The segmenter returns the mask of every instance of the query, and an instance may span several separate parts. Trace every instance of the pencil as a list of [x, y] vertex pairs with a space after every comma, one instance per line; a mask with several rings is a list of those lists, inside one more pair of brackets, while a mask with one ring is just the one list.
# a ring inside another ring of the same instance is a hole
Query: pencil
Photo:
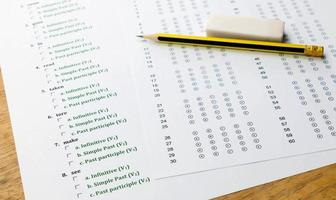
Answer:
[[270, 42], [249, 40], [222, 38], [211, 37], [197, 36], [184, 35], [161, 33], [156, 34], [148, 35], [140, 35], [136, 36], [139, 37], [163, 43], [176, 44], [189, 45], [211, 47], [244, 50], [256, 51], [276, 53], [291, 54], [311, 56], [318, 57], [322, 57], [324, 54], [324, 47], [315, 45], [308, 45], [294, 44], [275, 42]]

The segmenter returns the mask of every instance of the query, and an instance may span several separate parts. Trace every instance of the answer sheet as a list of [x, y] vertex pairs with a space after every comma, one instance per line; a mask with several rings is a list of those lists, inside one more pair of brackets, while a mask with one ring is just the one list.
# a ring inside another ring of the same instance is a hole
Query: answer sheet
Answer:
[[[299, 3], [292, 1], [247, 1], [145, 0], [111, 1], [69, 0], [26, 1], [12, 3], [11, 12], [13, 21], [8, 28], [8, 50], [3, 58], [4, 77], [22, 176], [27, 199], [127, 199], [137, 197], [141, 199], [176, 198], [180, 195], [203, 199], [215, 194], [222, 194], [218, 186], [195, 194], [183, 193], [177, 183], [188, 183], [186, 191], [212, 183], [216, 185], [223, 180], [214, 178], [233, 170], [246, 171], [247, 164], [291, 156], [336, 149], [336, 134], [334, 128], [336, 121], [336, 109], [334, 101], [336, 88], [334, 35], [336, 27], [316, 13], [328, 11], [329, 2], [324, 1], [318, 10], [314, 10], [317, 1], [312, 0]], [[215, 10], [211, 6], [231, 15], [249, 15], [271, 18], [281, 18], [290, 25], [286, 31], [289, 42], [323, 44], [326, 48], [326, 57], [322, 59], [288, 55], [281, 55], [158, 44], [138, 39], [134, 35], [161, 32], [203, 35], [207, 16]], [[232, 192], [271, 179], [258, 177], [255, 182], [247, 179], [245, 184], [228, 185], [223, 193]], [[303, 166], [269, 176], [275, 178], [279, 176], [309, 169]], [[336, 161], [330, 152], [330, 161], [320, 161], [321, 165]], [[190, 183], [195, 178], [203, 183]], [[236, 174], [237, 181], [245, 179]], [[277, 164], [282, 161], [270, 161]], [[259, 168], [255, 165], [249, 169]]]
[[[254, 15], [258, 17], [279, 18], [286, 20], [287, 27], [286, 34], [290, 42], [324, 44], [326, 48], [326, 58], [318, 58], [246, 52], [207, 48], [159, 44], [147, 41], [135, 41], [129, 46], [138, 46], [138, 50], [133, 53], [139, 57], [132, 66], [136, 82], [142, 84], [136, 84], [139, 95], [141, 117], [150, 147], [157, 150], [152, 154], [160, 170], [156, 170], [156, 177], [161, 178], [175, 176], [282, 157], [335, 148], [336, 136], [335, 128], [336, 110], [335, 102], [336, 76], [333, 66], [335, 62], [334, 33], [335, 27], [329, 27], [324, 20], [312, 15], [315, 1], [305, 1], [300, 3], [280, 1], [275, 3], [264, 1], [219, 1], [217, 8], [229, 15]], [[122, 12], [121, 19], [128, 13], [133, 14], [126, 23], [129, 36], [159, 32], [180, 33], [195, 35], [203, 35], [207, 17], [210, 13], [208, 1], [175, 1], [149, 1], [144, 4], [140, 1], [129, 2], [122, 11], [132, 6], [135, 12]], [[132, 33], [129, 27], [136, 27]], [[297, 14], [299, 8], [301, 16]]]

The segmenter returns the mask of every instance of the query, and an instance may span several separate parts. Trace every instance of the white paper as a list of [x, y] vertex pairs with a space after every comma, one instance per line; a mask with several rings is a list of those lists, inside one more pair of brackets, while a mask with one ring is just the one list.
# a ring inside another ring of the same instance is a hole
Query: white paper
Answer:
[[[265, 54], [215, 50], [173, 47], [181, 64], [172, 64], [166, 46], [140, 41], [133, 36], [142, 33], [136, 29], [139, 22], [147, 27], [146, 31], [160, 31], [161, 17], [167, 18], [167, 28], [172, 32], [180, 28], [181, 33], [193, 34], [181, 30], [185, 27], [198, 30], [197, 34], [201, 34], [201, 26], [209, 12], [210, 2], [183, 1], [175, 2], [157, 1], [141, 1], [141, 5], [134, 1], [104, 1], [98, 2], [90, 1], [52, 0], [40, 2], [23, 1], [12, 3], [9, 29], [11, 33], [4, 59], [4, 78], [23, 182], [27, 199], [128, 199], [132, 198], [147, 199], [162, 199], [183, 198], [204, 199], [231, 192], [324, 165], [335, 162], [334, 151], [320, 153], [248, 165], [242, 164], [328, 149], [335, 147], [335, 140], [326, 130], [322, 131], [325, 137], [319, 141], [310, 132], [310, 136], [299, 141], [310, 143], [299, 144], [291, 150], [285, 142], [275, 141], [277, 136], [271, 137], [263, 136], [264, 143], [261, 155], [252, 151], [249, 157], [241, 153], [230, 159], [225, 157], [200, 161], [194, 151], [192, 136], [187, 130], [183, 105], [179, 105], [182, 95], [177, 92], [176, 77], [171, 76], [177, 66], [186, 67], [185, 60], [180, 58], [194, 52], [202, 61], [190, 59], [190, 65], [202, 63], [205, 71], [209, 70], [207, 64], [219, 60], [218, 55], [228, 57], [237, 63], [232, 69], [240, 80], [254, 73], [256, 80], [252, 82], [258, 87], [259, 74], [245, 65], [252, 65], [249, 59], [258, 56], [266, 63], [272, 62], [279, 66], [278, 56]], [[169, 116], [169, 128], [163, 131], [157, 128], [160, 123], [157, 118], [162, 110], [162, 105]], [[160, 79], [160, 92], [162, 103], [155, 102], [152, 91], [158, 87], [153, 79]], [[278, 75], [280, 68], [268, 67], [268, 73], [277, 75], [271, 80], [276, 83], [288, 75]], [[167, 154], [164, 144], [173, 145], [177, 163], [174, 167], [174, 154]], [[155, 76], [148, 71], [146, 64], [152, 64], [149, 58], [155, 60]], [[281, 100], [289, 106], [285, 113], [292, 113], [296, 107], [286, 100]], [[330, 121], [335, 123], [335, 113], [331, 109], [323, 108], [328, 112]], [[158, 134], [174, 134], [165, 144]], [[246, 103], [255, 96], [242, 90]], [[261, 108], [252, 102], [248, 107], [251, 112]], [[230, 11], [227, 1], [223, 1], [217, 4]], [[147, 17], [144, 21], [137, 21], [134, 13]], [[322, 107], [331, 105], [322, 94]], [[319, 69], [323, 76], [328, 74], [332, 69]], [[238, 90], [230, 85], [226, 90], [228, 94]], [[153, 55], [143, 54], [143, 47], [148, 48]], [[284, 56], [280, 58], [297, 61], [291, 56]], [[180, 25], [181, 17], [186, 23], [190, 19], [190, 24]], [[207, 90], [200, 88], [199, 93], [208, 95]], [[267, 128], [270, 124], [257, 127], [260, 131]], [[276, 167], [280, 168], [275, 171], [269, 171], [266, 176], [267, 169]], [[307, 65], [313, 61], [300, 57]], [[238, 6], [250, 10], [246, 3]], [[335, 85], [330, 85], [329, 91], [335, 91]], [[198, 127], [209, 129], [200, 122]], [[184, 10], [175, 11], [174, 6]], [[190, 94], [190, 98], [197, 98], [194, 94]], [[272, 116], [271, 110], [264, 111]], [[275, 150], [266, 148], [273, 145]], [[235, 8], [241, 1], [231, 9], [237, 12]], [[242, 85], [249, 88], [247, 83]], [[172, 175], [177, 177], [165, 178]], [[120, 23], [125, 24], [122, 29]], [[280, 135], [278, 140], [284, 139]], [[318, 124], [323, 127], [323, 122]], [[216, 121], [213, 125], [219, 125]]]
[[[210, 12], [210, 1], [194, 1], [190, 4], [182, 1], [172, 2], [148, 0], [144, 5], [141, 1], [130, 1], [121, 12], [121, 18], [125, 17], [129, 38], [139, 48], [134, 52], [138, 57], [133, 65], [133, 70], [139, 93], [140, 111], [150, 148], [157, 150], [153, 154], [158, 167], [155, 177], [160, 178], [190, 174], [225, 167], [324, 150], [335, 148], [336, 139], [335, 125], [336, 115], [335, 98], [336, 84], [334, 48], [335, 40], [334, 26], [314, 15], [299, 17], [292, 13], [286, 14], [287, 36], [293, 43], [322, 44], [326, 47], [325, 58], [246, 52], [174, 45], [165, 45], [135, 38], [134, 35], [161, 32], [200, 35], [204, 34], [204, 25]], [[287, 2], [269, 3], [265, 1], [234, 1], [221, 1], [213, 6], [228, 14], [253, 15], [260, 17], [255, 9], [257, 4], [259, 9], [264, 6], [271, 7], [274, 13], [276, 8], [280, 8], [277, 17], [282, 18], [282, 10], [287, 10], [292, 6]], [[301, 10], [306, 11], [306, 6], [314, 8], [314, 3], [307, 1]], [[123, 11], [133, 7], [134, 12]], [[135, 28], [131, 32], [130, 24]], [[128, 18], [125, 13], [132, 14]]]

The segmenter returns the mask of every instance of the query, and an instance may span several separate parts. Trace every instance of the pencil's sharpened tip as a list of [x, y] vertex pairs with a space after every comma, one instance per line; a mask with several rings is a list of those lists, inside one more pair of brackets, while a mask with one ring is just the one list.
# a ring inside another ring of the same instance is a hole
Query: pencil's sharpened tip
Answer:
[[136, 35], [136, 37], [143, 38], [145, 37], [142, 35]]

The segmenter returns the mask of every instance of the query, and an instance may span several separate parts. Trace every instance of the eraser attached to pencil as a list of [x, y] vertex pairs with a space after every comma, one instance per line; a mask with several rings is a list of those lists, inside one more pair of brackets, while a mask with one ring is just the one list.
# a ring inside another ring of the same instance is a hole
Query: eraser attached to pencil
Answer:
[[262, 19], [250, 17], [236, 16], [213, 15], [208, 19], [206, 31], [208, 37], [218, 37], [238, 39], [257, 40], [264, 41], [283, 42], [285, 24], [282, 20], [268, 19]]

